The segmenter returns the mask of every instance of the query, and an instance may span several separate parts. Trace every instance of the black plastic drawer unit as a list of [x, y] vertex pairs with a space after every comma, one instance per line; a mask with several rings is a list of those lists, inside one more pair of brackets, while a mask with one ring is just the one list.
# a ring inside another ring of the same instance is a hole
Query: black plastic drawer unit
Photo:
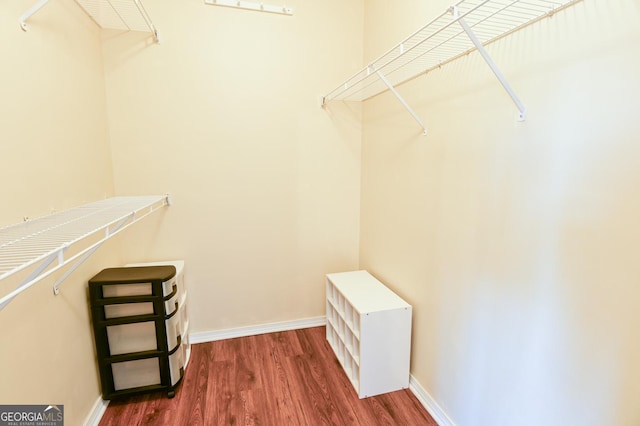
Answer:
[[103, 399], [107, 400], [134, 394], [161, 390], [166, 391], [170, 398], [175, 395], [175, 389], [184, 375], [185, 358], [181, 320], [181, 307], [175, 266], [160, 266], [128, 267], [104, 269], [89, 281], [90, 302]]

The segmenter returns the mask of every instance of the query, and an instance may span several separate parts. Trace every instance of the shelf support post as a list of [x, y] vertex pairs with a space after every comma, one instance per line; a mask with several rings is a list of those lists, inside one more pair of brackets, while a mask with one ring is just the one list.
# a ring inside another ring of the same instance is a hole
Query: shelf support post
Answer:
[[22, 15], [20, 19], [20, 26], [23, 31], [27, 31], [27, 27], [26, 20], [36, 13], [47, 4], [49, 0], [39, 0], [39, 1]]
[[451, 11], [453, 15], [474, 45], [482, 57], [513, 101], [519, 111], [518, 117], [518, 121], [524, 121], [526, 118], [526, 109], [504, 76], [473, 31], [462, 17], [460, 17], [459, 10], [456, 6], [452, 6]]
[[61, 250], [52, 254], [42, 261], [40, 265], [27, 277], [16, 287], [14, 291], [8, 294], [0, 300], [0, 312], [7, 305], [22, 291], [30, 286], [30, 283], [35, 282], [43, 273], [56, 259], [60, 260], [63, 250]]
[[421, 119], [417, 114], [398, 92], [382, 73], [378, 70], [372, 65], [368, 67], [377, 74], [380, 79], [388, 88], [411, 115], [414, 119], [421, 127], [423, 130], [423, 135], [427, 135], [427, 131], [426, 127]]

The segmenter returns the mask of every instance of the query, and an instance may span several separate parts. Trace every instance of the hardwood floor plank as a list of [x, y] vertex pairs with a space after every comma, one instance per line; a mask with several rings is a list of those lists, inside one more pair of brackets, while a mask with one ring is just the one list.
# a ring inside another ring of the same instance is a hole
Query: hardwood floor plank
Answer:
[[307, 342], [305, 348], [312, 353], [319, 354], [330, 354], [330, 356], [319, 356], [318, 358], [322, 364], [322, 368], [324, 372], [336, 372], [336, 374], [326, 374], [327, 386], [331, 391], [334, 410], [341, 413], [341, 417], [336, 424], [353, 425], [361, 424], [366, 426], [376, 424], [377, 419], [369, 411], [365, 410], [354, 389], [338, 360], [333, 353], [327, 341], [324, 327], [311, 329], [300, 337]]
[[237, 401], [238, 391], [236, 390], [234, 376], [234, 364], [233, 360], [225, 360], [217, 362], [212, 362], [208, 380], [212, 383], [207, 392], [207, 406], [205, 414], [206, 423], [216, 425], [221, 424], [228, 425], [239, 424], [237, 417], [241, 411]]
[[[186, 420], [187, 424], [196, 426], [205, 424], [204, 419], [204, 413], [206, 408], [207, 398], [206, 396], [209, 383], [209, 378], [210, 364], [208, 355], [199, 351], [192, 351], [192, 356], [187, 370], [190, 374], [185, 373], [182, 383], [176, 393], [175, 404], [180, 407], [176, 410], [176, 417]], [[189, 392], [180, 392], [184, 389]]]
[[[347, 404], [343, 403], [350, 398], [358, 398], [341, 366], [325, 342], [324, 328], [317, 328], [297, 333], [305, 354], [298, 356], [298, 370], [306, 372], [300, 384], [303, 388], [302, 392], [310, 396], [317, 394], [316, 403], [327, 410], [326, 419], [332, 424], [357, 424], [357, 413]], [[326, 374], [334, 371], [338, 374]], [[328, 353], [332, 356], [322, 356]]]
[[278, 422], [281, 424], [304, 424], [294, 403], [295, 400], [291, 392], [288, 374], [283, 363], [286, 359], [283, 355], [284, 351], [278, 350], [278, 346], [282, 346], [283, 339], [278, 339], [273, 347], [274, 341], [271, 341], [272, 345], [269, 349], [269, 357], [265, 366], [260, 370], [264, 383], [269, 383], [269, 388], [264, 393], [265, 402], [263, 412], [263, 418], [272, 418], [274, 422]]
[[306, 329], [259, 335], [193, 345], [191, 359], [182, 382], [173, 399], [168, 399], [165, 393], [155, 393], [135, 396], [113, 401], [109, 405], [100, 423], [101, 426], [170, 426], [250, 425], [281, 426], [352, 425], [370, 426], [377, 425], [438, 426], [408, 389], [359, 400], [356, 393], [325, 338], [325, 326]]

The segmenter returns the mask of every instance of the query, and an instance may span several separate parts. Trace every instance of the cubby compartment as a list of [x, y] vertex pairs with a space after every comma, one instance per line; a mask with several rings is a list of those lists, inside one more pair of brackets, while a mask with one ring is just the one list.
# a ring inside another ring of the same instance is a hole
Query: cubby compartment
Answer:
[[351, 305], [347, 304], [346, 303], [345, 310], [345, 318], [347, 325], [350, 329], [353, 329], [353, 311], [354, 311]]
[[412, 307], [366, 271], [356, 271], [327, 275], [326, 289], [327, 301], [327, 339], [355, 390], [360, 398], [371, 396], [406, 388], [409, 384], [410, 341]]
[[104, 305], [105, 317], [107, 319], [111, 319], [115, 318], [135, 316], [142, 315], [152, 315], [154, 311], [153, 304], [152, 302], [145, 302], [141, 303], [125, 303], [113, 305]]

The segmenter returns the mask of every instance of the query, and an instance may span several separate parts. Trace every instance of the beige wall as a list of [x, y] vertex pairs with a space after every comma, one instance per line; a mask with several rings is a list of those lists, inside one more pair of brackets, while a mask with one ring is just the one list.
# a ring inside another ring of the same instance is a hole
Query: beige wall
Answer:
[[0, 84], [0, 138], [2, 158], [0, 194], [3, 200], [0, 218], [2, 224], [17, 222], [25, 216], [39, 216], [105, 197], [112, 193], [112, 175], [105, 116], [105, 101], [99, 33], [93, 24], [73, 1], [52, 2], [28, 21], [29, 32], [20, 31], [19, 19], [29, 6], [27, 2], [12, 0], [2, 3], [2, 42], [0, 46], [2, 61], [2, 78]]
[[[25, 33], [19, 29], [19, 18], [32, 3], [23, 1], [9, 0], [0, 3], [0, 156], [0, 196], [2, 200], [0, 211], [0, 226], [18, 222], [25, 216], [36, 217], [104, 198], [113, 193], [112, 168], [107, 136], [103, 69], [98, 29], [71, 0], [52, 1], [28, 22], [30, 30]], [[0, 404], [64, 404], [66, 424], [80, 425], [99, 396], [98, 384], [86, 297], [86, 281], [106, 264], [118, 261], [115, 242], [103, 246], [94, 257], [62, 284], [60, 296], [52, 294], [53, 279], [44, 280], [19, 296], [0, 313], [0, 378]], [[0, 294], [5, 295], [17, 284], [14, 280], [0, 283]]]
[[[516, 109], [476, 53], [464, 58], [398, 88], [423, 118], [430, 132], [425, 138], [414, 121], [387, 92], [364, 103], [361, 241], [361, 264], [414, 304], [412, 373], [457, 425], [640, 425], [640, 345], [638, 341], [640, 295], [638, 258], [640, 202], [640, 121], [636, 118], [640, 93], [640, 55], [636, 55], [640, 34], [640, 11], [637, 0], [586, 1], [492, 45], [489, 50], [527, 106], [529, 117], [525, 123], [514, 122]], [[371, 0], [365, 2], [365, 57], [371, 60], [416, 28], [416, 15], [428, 20], [451, 2], [394, 2]]]
[[[354, 269], [358, 267], [360, 164], [360, 107], [333, 106], [328, 112], [320, 108], [318, 98], [343, 76], [361, 66], [363, 7], [362, 1], [287, 2], [296, 11], [292, 17], [204, 5], [202, 1], [176, 2], [149, 0], [144, 3], [161, 33], [162, 41], [159, 45], [150, 44], [144, 35], [109, 33], [104, 37], [104, 50], [110, 136], [114, 162], [115, 185], [117, 194], [171, 193], [175, 202], [161, 222], [151, 219], [138, 232], [129, 233], [127, 259], [133, 261], [179, 258], [186, 260], [192, 331], [196, 333], [320, 316], [324, 315], [324, 273]], [[158, 231], [150, 242], [148, 228]]]

